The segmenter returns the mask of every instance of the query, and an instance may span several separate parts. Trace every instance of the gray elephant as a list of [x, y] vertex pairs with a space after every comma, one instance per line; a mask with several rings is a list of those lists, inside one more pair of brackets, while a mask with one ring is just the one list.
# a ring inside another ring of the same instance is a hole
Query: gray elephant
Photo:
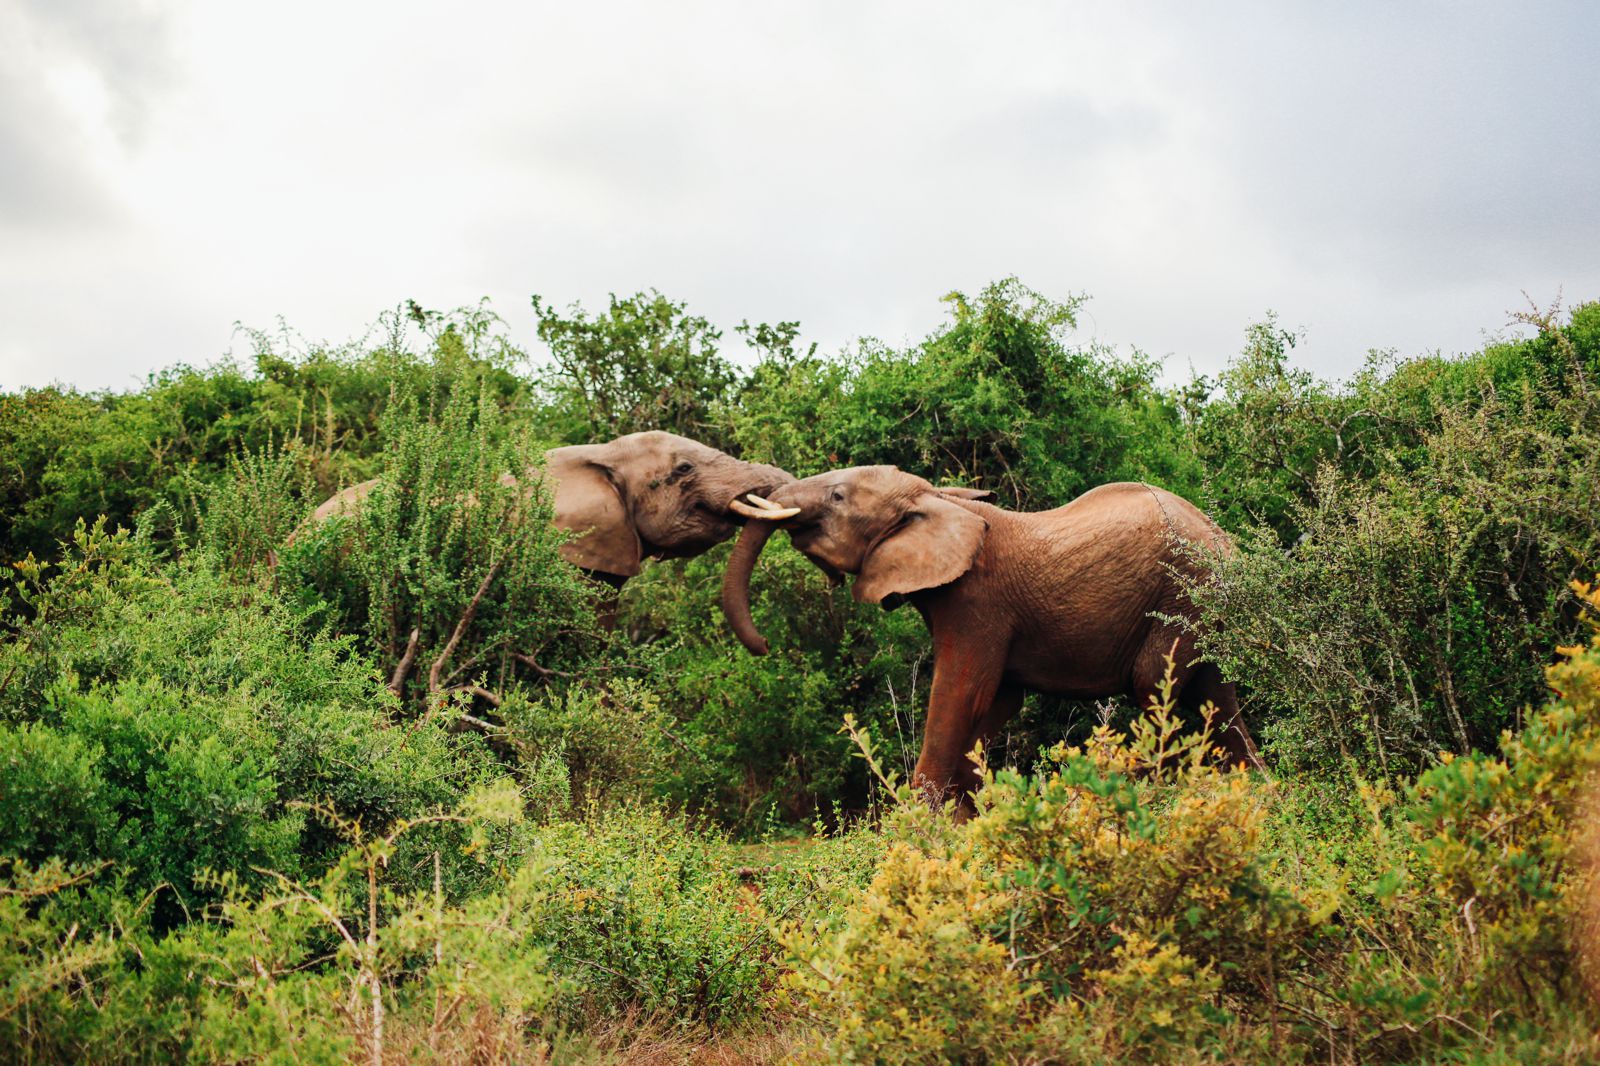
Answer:
[[[789, 473], [772, 466], [745, 462], [691, 439], [659, 430], [625, 435], [606, 443], [557, 447], [545, 453], [544, 477], [553, 493], [554, 525], [581, 534], [560, 547], [564, 558], [615, 588], [640, 572], [644, 558], [693, 557], [731, 537], [745, 518], [731, 506], [753, 493], [759, 496], [795, 480]], [[379, 482], [375, 478], [346, 488], [316, 508], [308, 521], [314, 524], [356, 508]], [[517, 480], [507, 473], [501, 481], [513, 485]]]
[[1050, 512], [1009, 512], [983, 501], [993, 495], [968, 489], [943, 489], [888, 465], [833, 471], [797, 481], [739, 506], [751, 518], [728, 564], [723, 590], [723, 609], [740, 640], [756, 655], [768, 649], [749, 616], [749, 582], [754, 563], [772, 531], [785, 528], [796, 548], [836, 580], [854, 573], [854, 598], [890, 609], [909, 601], [923, 615], [934, 641], [934, 672], [926, 728], [913, 782], [939, 798], [955, 795], [968, 802], [977, 780], [967, 754], [1017, 713], [1026, 689], [1082, 699], [1126, 694], [1142, 709], [1158, 691], [1168, 654], [1175, 651], [1178, 701], [1189, 709], [1213, 702], [1224, 748], [1233, 762], [1261, 767], [1232, 686], [1212, 663], [1195, 661], [1193, 632], [1156, 615], [1194, 619], [1195, 611], [1175, 573], [1195, 575], [1195, 557], [1178, 549], [1178, 541], [1229, 551], [1226, 535], [1193, 504], [1168, 492], [1138, 483], [1105, 484]]

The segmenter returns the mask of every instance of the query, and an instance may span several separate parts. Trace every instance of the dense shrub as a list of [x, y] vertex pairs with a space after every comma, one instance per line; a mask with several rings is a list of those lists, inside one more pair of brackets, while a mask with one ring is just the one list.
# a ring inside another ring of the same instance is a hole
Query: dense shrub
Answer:
[[196, 533], [196, 543], [217, 568], [239, 579], [249, 579], [277, 564], [279, 551], [306, 519], [308, 514], [326, 498], [311, 473], [311, 455], [297, 440], [281, 447], [270, 445], [256, 452], [245, 451], [229, 459], [224, 474], [214, 483], [195, 486], [200, 502]]
[[295, 873], [316, 866], [336, 843], [290, 808], [292, 800], [326, 799], [353, 816], [388, 821], [447, 799], [481, 773], [481, 755], [434, 726], [390, 730], [392, 702], [347, 642], [307, 629], [284, 604], [252, 587], [228, 584], [205, 566], [162, 564], [146, 539], [97, 527], [79, 529], [60, 567], [24, 567], [12, 588], [26, 611], [8, 619], [15, 636], [0, 645], [0, 795], [5, 799], [0, 854], [39, 862], [54, 856], [74, 863], [111, 860], [130, 890], [142, 894], [163, 887], [159, 919], [168, 924], [207, 896], [194, 879], [205, 867], [247, 873], [252, 865]]
[[[1219, 379], [1163, 389], [1145, 358], [1071, 342], [1078, 301], [1052, 302], [1010, 280], [952, 301], [949, 321], [904, 350], [870, 341], [835, 359], [803, 349], [796, 323], [739, 327], [761, 360], [747, 373], [722, 357], [718, 330], [658, 293], [613, 300], [603, 315], [536, 309], [553, 361], [530, 376], [487, 307], [441, 315], [411, 304], [357, 344], [303, 351], [287, 338], [257, 336], [254, 365], [174, 370], [125, 395], [45, 389], [0, 397], [0, 692], [0, 1047], [22, 1061], [344, 1061], [382, 1049], [391, 1061], [598, 1061], [736, 1054], [783, 1062], [806, 1040], [823, 1061], [1590, 1062], [1600, 1058], [1582, 997], [1600, 970], [1577, 951], [1600, 928], [1595, 815], [1583, 799], [1600, 753], [1600, 644], [1553, 653], [1583, 630], [1569, 578], [1594, 571], [1600, 452], [1600, 304], [1523, 316], [1538, 333], [1459, 358], [1378, 356], [1350, 382], [1322, 382], [1291, 363], [1296, 340], [1268, 317]], [[959, 826], [918, 805], [885, 803], [871, 782], [914, 761], [932, 668], [920, 619], [860, 606], [786, 546], [765, 553], [753, 608], [775, 651], [759, 660], [736, 650], [715, 607], [725, 551], [649, 568], [623, 590], [615, 634], [594, 625], [594, 589], [558, 557], [546, 492], [528, 472], [547, 444], [666, 427], [805, 473], [876, 461], [998, 489], [1012, 506], [1049, 507], [1102, 480], [1145, 478], [1197, 498], [1237, 536], [1239, 549], [1196, 594], [1211, 623], [1203, 646], [1240, 681], [1277, 778], [1218, 773], [1164, 714], [1113, 733], [1060, 701], [1034, 700], [996, 745], [977, 817]], [[383, 486], [356, 511], [311, 530], [301, 519], [334, 488], [371, 477]], [[849, 714], [882, 739], [884, 754], [855, 760], [837, 722]]]
[[664, 708], [680, 723], [677, 734], [683, 743], [669, 768], [668, 788], [674, 797], [709, 811], [725, 822], [746, 829], [757, 827], [774, 811], [790, 822], [802, 822], [842, 801], [859, 806], [867, 791], [867, 776], [837, 731], [842, 715], [852, 712], [895, 742], [897, 761], [915, 760], [931, 667], [922, 622], [910, 612], [891, 614], [855, 603], [844, 589], [830, 590], [821, 572], [787, 545], [766, 553], [753, 592], [753, 614], [772, 638], [773, 654], [758, 660], [731, 643], [716, 602], [726, 548], [681, 565], [677, 572], [662, 567], [631, 583], [624, 594], [624, 619], [634, 632], [663, 637], [653, 681]]
[[[511, 681], [564, 665], [563, 652], [597, 640], [589, 584], [557, 552], [568, 534], [553, 527], [550, 494], [538, 479], [543, 450], [525, 434], [506, 427], [494, 396], [477, 372], [445, 367], [435, 407], [402, 398], [388, 407], [381, 423], [387, 443], [377, 485], [357, 508], [304, 530], [280, 554], [279, 583], [289, 597], [342, 633], [359, 634], [365, 649], [379, 662], [397, 696], [434, 707], [450, 693], [474, 693], [495, 704]], [[216, 502], [231, 505], [233, 493]]]
[[1225, 775], [1207, 760], [1203, 733], [1177, 741], [1171, 703], [1135, 722], [1131, 740], [1102, 727], [1085, 748], [1057, 747], [1038, 776], [990, 772], [973, 820], [955, 827], [900, 788], [899, 807], [886, 830], [896, 836], [863, 899], [818, 925], [793, 927], [787, 941], [798, 965], [794, 981], [829, 1031], [824, 1058], [866, 1062], [996, 1061], [1047, 1053], [1053, 1061], [1162, 1060], [1173, 1048], [1211, 1048], [1233, 1055], [1259, 1044], [1257, 1027], [1276, 1027], [1288, 984], [1320, 960], [1319, 933], [1332, 902], [1281, 883], [1261, 846], [1267, 795], [1244, 774]]
[[386, 1049], [406, 1059], [449, 1050], [469, 1032], [471, 1042], [498, 1045], [517, 1058], [538, 1057], [538, 1041], [527, 1034], [557, 992], [541, 951], [528, 940], [540, 870], [531, 865], [463, 902], [448, 898], [437, 875], [432, 887], [398, 887], [388, 871], [405, 838], [436, 824], [462, 825], [479, 860], [502, 851], [490, 842], [521, 813], [514, 790], [471, 794], [456, 810], [430, 812], [374, 831], [322, 807], [309, 813], [330, 823], [345, 845], [327, 868], [304, 878], [273, 871], [253, 890], [232, 873], [204, 875], [217, 903], [171, 935], [155, 936], [145, 909], [114, 898], [113, 920], [79, 932], [76, 920], [100, 868], [69, 870], [55, 860], [35, 868], [16, 862], [0, 873], [0, 1040], [12, 1061], [169, 1061], [190, 1056], [207, 1061], [347, 1062], [358, 1049], [380, 1062]]
[[548, 346], [554, 366], [540, 379], [549, 399], [548, 421], [553, 435], [566, 442], [585, 443], [650, 429], [674, 432], [722, 449], [730, 440], [719, 410], [734, 388], [739, 374], [717, 349], [722, 334], [704, 318], [686, 313], [685, 305], [653, 292], [621, 298], [611, 295], [608, 309], [592, 318], [577, 305], [564, 314], [535, 295], [532, 301], [539, 338]]
[[1301, 532], [1293, 510], [1313, 498], [1318, 469], [1328, 463], [1341, 470], [1361, 467], [1376, 415], [1364, 407], [1361, 396], [1341, 390], [1291, 363], [1291, 352], [1301, 338], [1270, 317], [1247, 328], [1245, 347], [1214, 383], [1201, 378], [1191, 384], [1184, 397], [1195, 453], [1204, 471], [1206, 496], [1213, 517], [1231, 530], [1262, 523], [1288, 541]]
[[[1498, 351], [1480, 367], [1482, 391], [1470, 404], [1430, 408], [1405, 427], [1386, 417], [1381, 441], [1370, 442], [1357, 470], [1330, 457], [1276, 514], [1278, 525], [1264, 524], [1245, 532], [1238, 556], [1216, 561], [1218, 578], [1193, 590], [1207, 622], [1200, 646], [1250, 689], [1252, 712], [1274, 719], [1265, 739], [1285, 762], [1326, 767], [1352, 759], [1386, 773], [1411, 770], [1438, 749], [1464, 753], [1490, 744], [1542, 690], [1541, 672], [1554, 643], [1571, 638], [1575, 621], [1570, 584], [1600, 557], [1600, 515], [1594, 494], [1600, 482], [1600, 397], [1588, 383], [1586, 366], [1600, 357], [1572, 343], [1567, 330], [1547, 322], [1550, 333], [1527, 343], [1528, 377], [1503, 393], [1494, 383], [1506, 360]], [[1600, 304], [1575, 312], [1572, 336], [1583, 337]], [[1298, 531], [1298, 540], [1286, 549], [1278, 537], [1282, 526]]]
[[[1590, 616], [1590, 641], [1571, 647], [1546, 673], [1554, 694], [1519, 733], [1503, 733], [1499, 753], [1449, 757], [1419, 778], [1393, 806], [1380, 869], [1348, 913], [1365, 951], [1351, 953], [1349, 982], [1339, 993], [1366, 1043], [1350, 1040], [1352, 1052], [1396, 1058], [1422, 1054], [1438, 1046], [1473, 1042], [1536, 1045], [1542, 1041], [1549, 1061], [1586, 1061], [1600, 1051], [1586, 1016], [1580, 952], [1593, 961], [1594, 927], [1584, 920], [1596, 889], [1596, 807], [1584, 800], [1600, 765], [1600, 617]], [[1592, 610], [1600, 611], [1600, 595], [1583, 584], [1577, 590]]]
[[381, 418], [395, 396], [426, 405], [441, 380], [435, 366], [475, 366], [498, 404], [514, 412], [525, 387], [510, 369], [521, 356], [507, 344], [498, 319], [483, 309], [466, 309], [446, 316], [413, 307], [410, 313], [385, 315], [376, 328], [382, 342], [301, 348], [293, 337], [254, 332], [252, 365], [229, 359], [203, 369], [180, 365], [153, 375], [138, 391], [84, 394], [54, 386], [0, 397], [0, 560], [51, 556], [75, 523], [106, 515], [113, 526], [129, 524], [153, 504], [185, 502], [222, 477], [231, 458], [298, 441], [317, 490], [324, 498], [341, 485], [370, 477], [384, 444]]
[[632, 805], [661, 791], [669, 763], [680, 754], [682, 744], [654, 692], [636, 680], [621, 678], [613, 682], [548, 689], [533, 696], [525, 690], [512, 691], [497, 712], [504, 723], [503, 735], [516, 749], [520, 760], [539, 782], [535, 803], [544, 814], [555, 817], [607, 807]]
[[750, 1018], [774, 974], [771, 960], [775, 950], [764, 915], [738, 877], [734, 852], [719, 836], [701, 834], [656, 809], [635, 807], [615, 811], [601, 823], [568, 822], [551, 826], [535, 839], [529, 860], [548, 869], [543, 893], [532, 914], [539, 942], [547, 946], [554, 971], [567, 979], [574, 994], [569, 1006], [608, 1015], [630, 1006], [686, 1024], [723, 1024]]
[[[1498, 1047], [1542, 1061], [1584, 1062], [1600, 1050], [1586, 1017], [1579, 951], [1591, 942], [1594, 887], [1593, 808], [1582, 800], [1600, 760], [1600, 628], [1548, 672], [1554, 696], [1522, 733], [1503, 736], [1501, 754], [1449, 758], [1397, 795], [1383, 787], [1367, 791], [1368, 844], [1331, 852], [1301, 817], [1268, 816], [1269, 804], [1309, 805], [1304, 796], [1212, 767], [1197, 737], [1175, 740], [1169, 705], [1134, 725], [1131, 739], [1102, 729], [1085, 749], [1057, 749], [1037, 776], [987, 772], [976, 816], [962, 826], [947, 822], [904, 791], [884, 830], [891, 840], [865, 892], [839, 909], [790, 924], [785, 939], [797, 969], [787, 980], [822, 1028], [820, 1061], [915, 1062], [1465, 1061]], [[1600, 595], [1579, 587], [1597, 609]]]

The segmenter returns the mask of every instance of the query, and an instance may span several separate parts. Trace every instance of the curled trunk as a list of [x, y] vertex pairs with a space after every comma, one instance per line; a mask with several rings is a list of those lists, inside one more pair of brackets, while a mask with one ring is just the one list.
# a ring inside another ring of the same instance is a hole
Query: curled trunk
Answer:
[[724, 576], [721, 601], [724, 614], [739, 640], [751, 653], [760, 656], [768, 653], [769, 644], [755, 627], [750, 610], [749, 585], [754, 566], [767, 541], [777, 528], [773, 522], [751, 519], [744, 527], [730, 557]]

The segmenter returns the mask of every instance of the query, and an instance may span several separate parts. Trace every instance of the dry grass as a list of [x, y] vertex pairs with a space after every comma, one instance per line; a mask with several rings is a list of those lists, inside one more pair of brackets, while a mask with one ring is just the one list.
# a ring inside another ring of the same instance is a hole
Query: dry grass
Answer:
[[757, 1025], [738, 1032], [718, 1033], [676, 1025], [671, 1018], [651, 1018], [632, 1013], [608, 1019], [595, 1018], [552, 1040], [514, 1024], [490, 1009], [462, 1018], [448, 1028], [396, 1026], [392, 1031], [386, 1061], [397, 1064], [424, 1063], [442, 1066], [717, 1066], [775, 1066], [798, 1061], [809, 1033], [797, 1024], [770, 1026]]
[[631, 1014], [593, 1025], [580, 1039], [587, 1045], [583, 1053], [576, 1046], [558, 1048], [553, 1060], [563, 1063], [581, 1063], [587, 1066], [737, 1066], [774, 1066], [799, 1060], [809, 1033], [800, 1025], [757, 1025], [737, 1032], [715, 1033], [675, 1026], [670, 1018], [643, 1018]]

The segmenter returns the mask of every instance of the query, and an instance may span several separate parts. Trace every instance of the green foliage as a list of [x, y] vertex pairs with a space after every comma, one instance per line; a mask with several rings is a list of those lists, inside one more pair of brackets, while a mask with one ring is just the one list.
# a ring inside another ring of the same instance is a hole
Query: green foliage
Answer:
[[1375, 421], [1373, 413], [1362, 408], [1359, 396], [1346, 395], [1290, 363], [1290, 354], [1301, 337], [1281, 327], [1272, 315], [1248, 328], [1245, 348], [1213, 384], [1202, 378], [1192, 384], [1185, 398], [1192, 425], [1194, 449], [1205, 472], [1206, 489], [1214, 517], [1230, 529], [1261, 522], [1288, 540], [1300, 530], [1292, 510], [1313, 497], [1318, 468], [1326, 462], [1339, 467], [1360, 463], [1367, 433]]
[[[1588, 644], [1565, 649], [1563, 659], [1547, 671], [1554, 695], [1520, 734], [1504, 733], [1500, 753], [1449, 758], [1419, 777], [1399, 800], [1388, 789], [1369, 790], [1377, 849], [1371, 881], [1352, 881], [1347, 914], [1352, 942], [1341, 984], [1328, 988], [1350, 1019], [1340, 1041], [1353, 1057], [1389, 1061], [1466, 1060], [1468, 1048], [1477, 1054], [1532, 1055], [1536, 1061], [1583, 1062], [1598, 1053], [1580, 975], [1594, 963], [1596, 836], [1592, 788], [1600, 758], [1600, 632], [1599, 627]], [[1593, 590], [1580, 584], [1578, 591], [1591, 607], [1600, 607]]]
[[654, 692], [632, 679], [619, 679], [615, 683], [548, 689], [535, 696], [525, 691], [512, 692], [498, 710], [504, 725], [504, 737], [514, 745], [523, 764], [536, 769], [545, 784], [538, 791], [542, 808], [551, 816], [632, 803], [657, 791], [678, 746], [671, 721]]
[[[792, 322], [738, 327], [760, 361], [746, 374], [722, 357], [716, 328], [656, 293], [614, 300], [600, 316], [534, 306], [554, 361], [531, 377], [487, 306], [440, 315], [411, 303], [358, 343], [327, 349], [256, 333], [254, 363], [168, 371], [126, 395], [49, 389], [0, 396], [0, 699], [0, 1045], [17, 1061], [350, 1061], [519, 1061], [603, 1057], [626, 1030], [630, 1055], [693, 1058], [707, 1041], [779, 1030], [766, 1057], [781, 1062], [810, 1035], [823, 1061], [1250, 1062], [1590, 1062], [1600, 1058], [1584, 998], [1600, 967], [1580, 950], [1600, 927], [1593, 779], [1600, 750], [1600, 645], [1551, 652], [1584, 632], [1570, 578], [1595, 570], [1600, 449], [1600, 304], [1520, 316], [1536, 333], [1460, 358], [1377, 356], [1350, 382], [1323, 382], [1293, 366], [1295, 338], [1268, 316], [1218, 380], [1165, 390], [1145, 358], [1071, 342], [1080, 300], [1051, 301], [1010, 279], [950, 302], [950, 319], [921, 343], [820, 357]], [[734, 649], [715, 605], [726, 550], [650, 568], [623, 590], [616, 633], [596, 627], [594, 589], [564, 561], [536, 466], [546, 444], [667, 428], [806, 474], [837, 465], [892, 461], [936, 480], [983, 484], [1017, 507], [1050, 507], [1103, 480], [1144, 478], [1196, 498], [1239, 538], [1195, 596], [1210, 623], [1203, 646], [1239, 682], [1278, 779], [1217, 772], [1164, 710], [1121, 734], [1086, 728], [1050, 700], [1030, 705], [968, 823], [874, 794], [872, 780], [910, 772], [932, 669], [921, 619], [859, 605], [784, 544], [763, 557], [752, 608], [775, 653], [757, 660]], [[381, 486], [351, 513], [311, 529], [302, 518], [336, 488], [371, 477]], [[836, 723], [848, 714], [884, 741], [885, 754], [855, 760]]]
[[[443, 315], [427, 312], [386, 315], [377, 326], [385, 341], [372, 347], [359, 343], [299, 351], [293, 338], [252, 332], [253, 368], [230, 360], [202, 369], [181, 365], [151, 376], [140, 391], [85, 394], [53, 387], [0, 395], [0, 560], [54, 556], [57, 542], [79, 521], [105, 514], [113, 525], [126, 525], [155, 504], [190, 500], [200, 488], [220, 480], [236, 457], [299, 442], [307, 470], [324, 498], [342, 484], [369, 477], [383, 444], [381, 417], [395, 396], [424, 404], [437, 384], [434, 365], [477, 367], [500, 406], [514, 408], [524, 387], [509, 368], [521, 355], [508, 345], [494, 315], [480, 308]], [[422, 326], [423, 351], [414, 351], [413, 326]]]
[[461, 902], [446, 899], [436, 854], [433, 885], [412, 889], [394, 885], [388, 872], [405, 839], [430, 826], [453, 824], [467, 829], [468, 851], [486, 857], [489, 839], [515, 821], [520, 807], [502, 788], [468, 796], [458, 808], [402, 820], [374, 833], [322, 806], [312, 810], [344, 840], [331, 865], [311, 879], [264, 870], [259, 888], [248, 888], [231, 871], [202, 877], [218, 903], [191, 925], [165, 937], [153, 937], [144, 909], [118, 905], [115, 921], [78, 936], [78, 923], [69, 924], [98, 869], [69, 870], [55, 860], [38, 867], [13, 864], [0, 888], [0, 1040], [19, 1061], [156, 1061], [188, 1056], [208, 1061], [345, 1062], [359, 1049], [376, 1061], [397, 1052], [406, 1059], [440, 1048], [465, 1017], [482, 1039], [530, 1052], [527, 1027], [538, 1021], [557, 991], [542, 951], [530, 942], [541, 868], [530, 863], [491, 890]]
[[[1057, 749], [1037, 776], [987, 771], [975, 818], [956, 826], [901, 787], [884, 831], [890, 840], [865, 893], [789, 925], [784, 937], [796, 970], [786, 979], [822, 1030], [818, 1060], [860, 1062], [1256, 1062], [1589, 1061], [1597, 1051], [1580, 976], [1593, 976], [1599, 862], [1593, 784], [1600, 761], [1600, 623], [1591, 639], [1548, 670], [1554, 695], [1522, 733], [1503, 736], [1501, 754], [1451, 758], [1415, 780], [1400, 800], [1386, 787], [1364, 788], [1367, 844], [1329, 850], [1317, 826], [1330, 804], [1210, 764], [1201, 737], [1176, 738], [1170, 699], [1124, 737], [1102, 728], [1085, 748]], [[1580, 585], [1578, 593], [1600, 611], [1600, 594]], [[1355, 845], [1348, 822], [1336, 834]]]
[[[1270, 523], [1248, 530], [1236, 558], [1216, 560], [1216, 579], [1192, 590], [1207, 622], [1201, 648], [1252, 691], [1254, 709], [1276, 719], [1265, 739], [1290, 762], [1329, 769], [1351, 759], [1386, 773], [1408, 771], [1439, 749], [1463, 753], [1489, 744], [1543, 688], [1540, 672], [1552, 639], [1570, 639], [1574, 626], [1570, 582], [1600, 557], [1600, 514], [1593, 506], [1593, 487], [1600, 482], [1600, 398], [1584, 381], [1584, 363], [1600, 357], [1568, 345], [1567, 364], [1537, 370], [1515, 397], [1488, 384], [1470, 407], [1440, 406], [1402, 427], [1397, 416], [1383, 420], [1383, 441], [1369, 440], [1360, 464], [1325, 462]], [[1552, 333], [1527, 344], [1531, 355], [1569, 339], [1563, 328], [1547, 323]], [[1370, 386], [1366, 401], [1376, 410], [1397, 410]], [[1278, 535], [1282, 526], [1301, 531], [1297, 544], [1283, 548]], [[1479, 369], [1486, 375], [1500, 374], [1503, 352]], [[1573, 316], [1580, 325], [1600, 313], [1593, 304]]]
[[575, 305], [564, 314], [535, 295], [532, 299], [539, 338], [548, 345], [555, 365], [543, 381], [551, 399], [551, 422], [556, 438], [573, 444], [600, 441], [633, 432], [656, 429], [673, 432], [718, 447], [726, 446], [726, 428], [715, 415], [735, 384], [736, 370], [717, 352], [721, 333], [702, 317], [687, 314], [684, 306], [654, 292], [622, 298], [611, 295], [608, 310], [591, 318], [581, 307]]
[[530, 917], [555, 971], [569, 984], [568, 1011], [612, 1013], [630, 1007], [661, 1014], [684, 1024], [727, 1024], [751, 1017], [773, 975], [771, 960], [776, 950], [763, 914], [737, 876], [733, 850], [717, 835], [698, 834], [658, 808], [619, 809], [600, 823], [567, 822], [550, 826], [534, 840], [531, 860], [548, 868], [545, 890]]
[[844, 588], [830, 590], [822, 573], [785, 543], [773, 543], [765, 553], [752, 585], [752, 613], [774, 644], [772, 655], [758, 660], [729, 645], [726, 625], [716, 605], [726, 548], [681, 564], [681, 571], [656, 567], [626, 587], [622, 618], [634, 633], [672, 635], [661, 651], [653, 682], [665, 709], [675, 718], [682, 746], [669, 767], [667, 786], [672, 797], [715, 814], [721, 821], [749, 831], [775, 809], [789, 822], [802, 822], [842, 800], [858, 805], [868, 790], [865, 769], [848, 758], [848, 745], [837, 733], [837, 722], [850, 712], [897, 741], [896, 759], [914, 762], [932, 669], [924, 627], [912, 611], [890, 614], [854, 602]]
[[359, 634], [398, 696], [434, 708], [451, 693], [479, 693], [495, 703], [511, 681], [583, 657], [572, 639], [547, 648], [571, 632], [595, 644], [591, 592], [580, 573], [557, 554], [567, 535], [553, 527], [549, 494], [538, 477], [543, 451], [528, 436], [505, 425], [495, 394], [475, 368], [442, 367], [429, 405], [402, 396], [388, 406], [381, 423], [387, 446], [377, 484], [355, 510], [302, 531], [280, 556], [279, 580], [287, 595], [342, 633]]
[[[1211, 1048], [1230, 1054], [1259, 1044], [1254, 1026], [1276, 1027], [1288, 982], [1312, 971], [1324, 954], [1319, 938], [1333, 901], [1282, 884], [1261, 846], [1268, 797], [1247, 775], [1221, 772], [1208, 758], [1207, 731], [1180, 738], [1169, 687], [1166, 700], [1134, 723], [1129, 738], [1101, 726], [1085, 748], [1055, 748], [1038, 776], [986, 772], [976, 816], [958, 827], [885, 774], [898, 805], [885, 830], [896, 837], [864, 896], [837, 916], [792, 927], [785, 941], [796, 960], [794, 983], [828, 1031], [823, 1057], [852, 1062], [1002, 1061], [1048, 1051], [1063, 1061], [1164, 1061], [1175, 1048]], [[862, 751], [876, 767], [876, 752], [866, 743]]]
[[760, 455], [800, 476], [839, 466], [890, 463], [940, 482], [975, 483], [999, 492], [1007, 505], [1027, 510], [1057, 505], [1104, 481], [1149, 477], [1181, 492], [1188, 471], [1177, 450], [1181, 437], [1176, 408], [1162, 400], [1153, 385], [1156, 365], [1140, 356], [1122, 360], [1104, 348], [1072, 348], [1065, 342], [1084, 298], [1057, 303], [1010, 279], [987, 286], [974, 302], [957, 292], [948, 296], [952, 319], [921, 344], [903, 352], [867, 341], [855, 355], [837, 362], [792, 355], [792, 347], [780, 347], [755, 370], [734, 417], [734, 434], [747, 453]]
[[389, 729], [390, 703], [346, 641], [309, 631], [279, 602], [251, 587], [228, 584], [205, 566], [160, 564], [146, 540], [97, 527], [79, 530], [62, 565], [21, 567], [13, 591], [27, 611], [8, 620], [15, 636], [0, 646], [0, 791], [7, 812], [0, 820], [0, 854], [40, 862], [52, 856], [79, 863], [112, 859], [131, 892], [162, 891], [156, 917], [170, 924], [207, 898], [194, 878], [205, 867], [246, 872], [253, 864], [294, 872], [322, 860], [334, 843], [288, 806], [301, 798], [329, 799], [352, 814], [386, 821], [442, 800], [475, 774], [471, 752], [434, 726], [403, 732]]
[[202, 499], [196, 538], [201, 547], [215, 557], [215, 565], [231, 574], [247, 577], [275, 564], [278, 550], [323, 497], [312, 474], [308, 451], [295, 440], [283, 448], [270, 445], [258, 452], [244, 452], [229, 459], [225, 474], [213, 484], [198, 486], [197, 493]]

